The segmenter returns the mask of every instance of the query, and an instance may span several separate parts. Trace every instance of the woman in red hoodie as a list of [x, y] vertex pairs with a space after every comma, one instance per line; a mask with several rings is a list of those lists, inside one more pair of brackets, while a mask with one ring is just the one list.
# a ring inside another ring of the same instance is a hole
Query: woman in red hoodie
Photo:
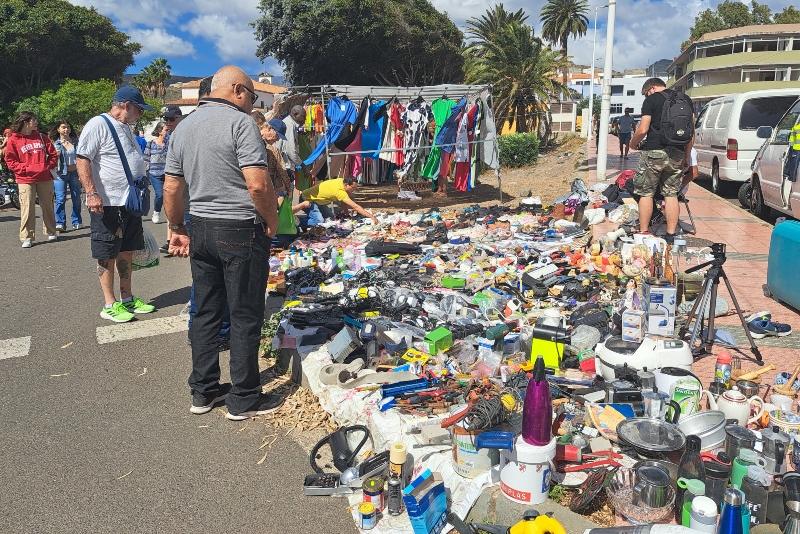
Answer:
[[44, 226], [44, 232], [48, 241], [55, 241], [57, 237], [55, 226], [53, 177], [50, 171], [57, 166], [58, 158], [55, 148], [49, 138], [38, 131], [38, 119], [32, 112], [21, 111], [11, 126], [12, 133], [7, 143], [5, 156], [8, 167], [15, 175], [19, 187], [21, 210], [20, 238], [23, 248], [30, 248], [35, 237], [35, 200], [38, 195]]

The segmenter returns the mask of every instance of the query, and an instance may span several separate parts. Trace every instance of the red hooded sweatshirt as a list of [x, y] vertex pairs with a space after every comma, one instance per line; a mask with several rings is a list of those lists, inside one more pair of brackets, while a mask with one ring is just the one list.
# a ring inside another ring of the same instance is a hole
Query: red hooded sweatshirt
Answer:
[[34, 130], [30, 135], [24, 135], [20, 133], [12, 133], [7, 142], [5, 159], [8, 166], [15, 176], [18, 184], [27, 184], [48, 181], [53, 179], [50, 169], [57, 167], [58, 157], [54, 146], [48, 137]]

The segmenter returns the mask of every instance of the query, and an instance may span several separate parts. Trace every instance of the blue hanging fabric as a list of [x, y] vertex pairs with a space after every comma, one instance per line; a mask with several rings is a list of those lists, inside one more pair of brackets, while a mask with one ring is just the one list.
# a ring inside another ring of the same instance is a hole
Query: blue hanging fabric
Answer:
[[337, 97], [333, 97], [329, 102], [326, 109], [326, 116], [330, 122], [323, 142], [320, 142], [312, 154], [303, 161], [304, 165], [312, 165], [320, 155], [324, 153], [327, 147], [337, 140], [343, 131], [346, 124], [355, 124], [358, 117], [358, 111], [355, 105], [348, 100], [343, 100]]

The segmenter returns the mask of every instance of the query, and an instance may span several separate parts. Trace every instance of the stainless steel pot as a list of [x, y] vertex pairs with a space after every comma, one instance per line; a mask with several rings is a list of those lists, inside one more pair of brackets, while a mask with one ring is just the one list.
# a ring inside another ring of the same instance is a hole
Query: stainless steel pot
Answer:
[[748, 429], [735, 424], [725, 425], [725, 451], [728, 455], [731, 461], [739, 456], [740, 450], [745, 449], [753, 450], [755, 445], [758, 440], [756, 435]]
[[724, 412], [717, 410], [694, 413], [678, 420], [678, 428], [686, 435], [694, 435], [700, 437], [701, 441], [701, 448], [704, 450], [710, 450], [719, 447], [725, 442], [726, 436], [725, 428], [726, 424], [726, 418]]
[[736, 382], [736, 386], [742, 394], [744, 394], [748, 399], [759, 394], [760, 386], [756, 382], [748, 380], [740, 380]]

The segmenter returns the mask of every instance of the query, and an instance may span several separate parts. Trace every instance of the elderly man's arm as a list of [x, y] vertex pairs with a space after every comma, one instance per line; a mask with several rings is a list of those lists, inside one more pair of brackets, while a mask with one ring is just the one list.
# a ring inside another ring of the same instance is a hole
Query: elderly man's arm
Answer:
[[[184, 221], [184, 207], [183, 193], [186, 186], [185, 178], [178, 176], [165, 174], [163, 190], [164, 209], [168, 220], [172, 224], [178, 224], [178, 221]], [[169, 252], [175, 256], [186, 257], [189, 255], [189, 238], [185, 226], [176, 229], [172, 229], [169, 244]]]
[[257, 211], [265, 221], [267, 226], [267, 233], [269, 237], [274, 237], [278, 226], [277, 203], [277, 196], [274, 189], [266, 167], [257, 166], [255, 167], [246, 167], [242, 169], [246, 184]]
[[76, 163], [79, 179], [86, 195], [86, 203], [89, 211], [97, 213], [103, 213], [103, 203], [96, 191], [92, 171], [91, 162], [87, 159], [78, 155]]

